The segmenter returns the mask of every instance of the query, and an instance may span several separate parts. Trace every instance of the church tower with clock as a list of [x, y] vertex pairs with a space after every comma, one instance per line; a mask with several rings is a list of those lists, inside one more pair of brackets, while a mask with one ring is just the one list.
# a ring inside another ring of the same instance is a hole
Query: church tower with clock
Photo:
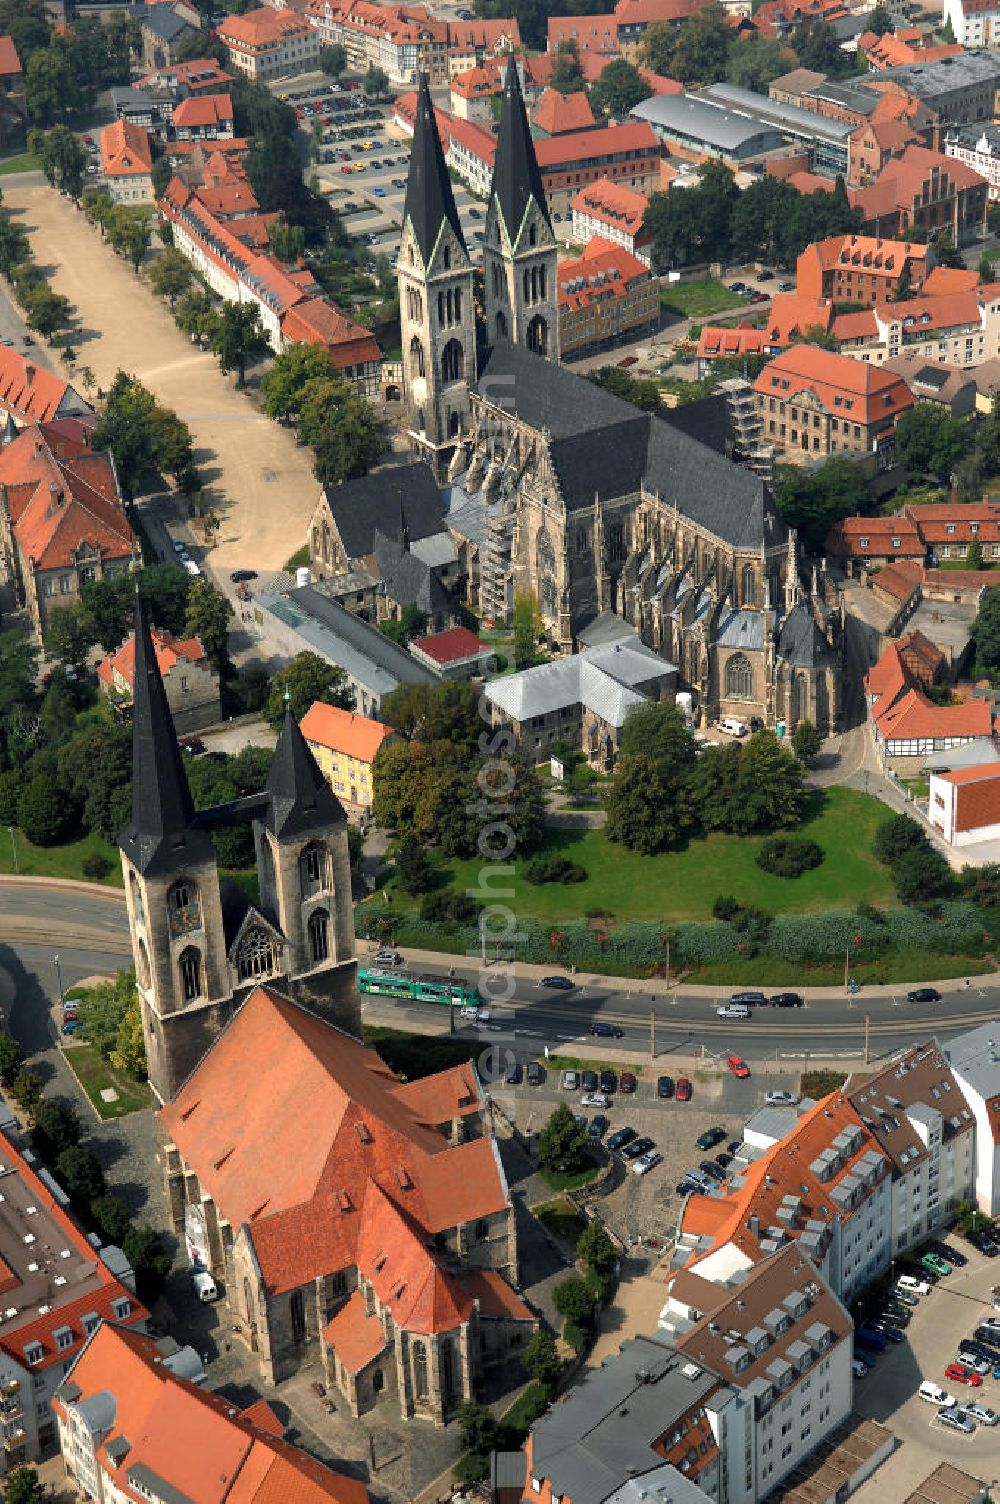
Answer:
[[[150, 1085], [159, 1104], [169, 1101], [256, 984], [266, 981], [288, 992], [302, 1005], [355, 1034], [360, 1032], [354, 961], [353, 911], [345, 813], [320, 771], [291, 713], [287, 711], [263, 791], [209, 810], [195, 811], [141, 598], [137, 601], [135, 625], [132, 819], [119, 838]], [[259, 888], [257, 903], [233, 879], [220, 876], [211, 830], [239, 824], [252, 824]]]

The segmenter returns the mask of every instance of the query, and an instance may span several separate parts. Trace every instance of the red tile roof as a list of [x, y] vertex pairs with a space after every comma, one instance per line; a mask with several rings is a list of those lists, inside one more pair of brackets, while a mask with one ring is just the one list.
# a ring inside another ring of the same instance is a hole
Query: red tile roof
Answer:
[[830, 329], [833, 318], [833, 305], [830, 299], [815, 300], [798, 294], [775, 294], [766, 316], [765, 331], [768, 345], [782, 345], [791, 343], [799, 338], [809, 329], [816, 328], [826, 332]]
[[[139, 547], [119, 496], [111, 456], [83, 451], [60, 459], [36, 425], [31, 427], [0, 452], [0, 483], [6, 486], [19, 552], [39, 570], [70, 566], [81, 543], [97, 546], [106, 560], [129, 561]], [[65, 452], [73, 447], [68, 441], [60, 445]]]
[[22, 65], [14, 41], [10, 35], [0, 37], [0, 76], [8, 76], [22, 73]]
[[231, 46], [238, 50], [267, 48], [295, 38], [312, 36], [312, 29], [308, 22], [288, 9], [275, 9], [268, 5], [240, 15], [229, 15], [216, 29], [216, 33], [224, 45]]
[[674, 22], [681, 21], [703, 10], [712, 0], [616, 0], [615, 13], [619, 27], [640, 25], [645, 26], [658, 22]]
[[904, 507], [904, 516], [911, 520], [926, 544], [933, 545], [956, 542], [968, 543], [977, 538], [982, 542], [1000, 542], [1000, 502], [968, 503], [946, 503]]
[[233, 122], [233, 105], [231, 97], [227, 94], [208, 94], [189, 97], [175, 106], [172, 112], [173, 126], [187, 128], [213, 126]]
[[651, 126], [647, 121], [635, 121], [588, 131], [571, 133], [535, 141], [534, 145], [539, 167], [543, 172], [557, 170], [577, 161], [612, 154], [628, 154], [645, 153], [653, 156], [658, 155], [658, 142]]
[[765, 348], [765, 331], [753, 329], [747, 323], [736, 326], [703, 326], [699, 339], [697, 354], [700, 359], [722, 359], [735, 358], [750, 354], [761, 354]]
[[272, 1410], [255, 1405], [240, 1413], [227, 1398], [206, 1391], [171, 1373], [153, 1339], [110, 1326], [100, 1327], [52, 1402], [58, 1414], [66, 1418], [74, 1405], [103, 1392], [114, 1397], [114, 1424], [96, 1450], [97, 1465], [123, 1497], [138, 1498], [128, 1480], [132, 1470], [143, 1466], [174, 1493], [196, 1504], [309, 1504], [368, 1504], [364, 1485], [335, 1472], [280, 1438]]
[[901, 209], [910, 210], [936, 167], [943, 177], [947, 176], [957, 191], [984, 185], [986, 179], [962, 162], [922, 146], [909, 145], [902, 155], [887, 162], [875, 183], [860, 189], [848, 189], [848, 197], [851, 205], [860, 209], [865, 222]]
[[140, 78], [137, 86], [144, 88], [162, 82], [175, 83], [186, 88], [192, 93], [216, 90], [225, 85], [234, 82], [234, 76], [222, 69], [215, 58], [201, 58], [187, 62], [175, 64], [154, 70]]
[[302, 718], [300, 728], [307, 742], [347, 755], [369, 765], [385, 740], [394, 734], [391, 727], [353, 712], [316, 700]]
[[864, 558], [878, 558], [890, 555], [921, 560], [926, 550], [917, 527], [908, 517], [896, 518], [856, 516], [839, 520], [832, 528], [826, 540], [826, 552], [839, 557]]
[[39, 364], [34, 357], [28, 357], [5, 345], [0, 345], [0, 406], [18, 417], [35, 421], [45, 421], [54, 418], [72, 390], [69, 383]]
[[813, 243], [803, 251], [801, 258], [817, 259], [823, 270], [832, 270], [840, 267], [850, 270], [862, 270], [869, 276], [897, 280], [905, 266], [914, 266], [919, 276], [926, 261], [928, 247], [923, 244], [874, 237], [858, 234], [835, 236]]
[[911, 561], [899, 561], [885, 565], [880, 571], [876, 582], [878, 589], [901, 601], [908, 600], [921, 578], [921, 570], [919, 565]]
[[100, 131], [100, 142], [104, 174], [109, 177], [124, 177], [150, 174], [152, 166], [152, 153], [148, 131], [128, 120], [119, 120]]
[[491, 645], [481, 639], [468, 628], [462, 626], [415, 640], [413, 646], [419, 648], [421, 652], [441, 665], [460, 663], [485, 653], [492, 652]]
[[[170, 673], [180, 660], [203, 665], [207, 662], [203, 646], [197, 637], [184, 640], [175, 639], [168, 631], [152, 628], [151, 633], [157, 664], [162, 677]], [[133, 633], [120, 648], [106, 655], [97, 668], [98, 677], [108, 684], [114, 684], [116, 671], [132, 688], [134, 684], [135, 658], [135, 638]]]
[[648, 196], [623, 184], [614, 183], [605, 178], [581, 188], [572, 201], [572, 211], [598, 219], [609, 225], [622, 230], [634, 238], [642, 234], [644, 217], [649, 204]]
[[780, 395], [783, 401], [793, 400], [797, 393], [807, 389], [815, 394], [829, 414], [869, 425], [893, 419], [913, 405], [913, 397], [902, 378], [861, 361], [804, 344], [791, 347], [777, 355], [759, 375], [754, 384], [756, 391], [763, 396]]
[[323, 1331], [323, 1340], [334, 1352], [349, 1374], [355, 1375], [381, 1354], [387, 1346], [387, 1339], [381, 1322], [377, 1316], [367, 1314], [365, 1297], [358, 1291], [354, 1291], [344, 1306], [334, 1316]]
[[585, 52], [607, 54], [609, 59], [618, 52], [618, 18], [614, 13], [561, 16], [549, 16], [547, 20], [547, 52], [553, 55], [562, 44], [575, 44], [581, 57]]
[[954, 823], [955, 832], [971, 831], [1000, 823], [1000, 766], [996, 762], [938, 776], [956, 786], [955, 798]]
[[893, 704], [908, 690], [915, 687], [913, 678], [902, 656], [898, 642], [890, 642], [879, 659], [864, 678], [864, 689], [873, 706], [880, 705], [883, 711]]
[[597, 302], [625, 298], [637, 283], [647, 284], [653, 279], [649, 267], [624, 247], [594, 235], [587, 245], [581, 257], [557, 264], [558, 302], [563, 311], [572, 312]]
[[533, 114], [533, 123], [540, 130], [551, 136], [592, 128], [596, 122], [586, 93], [582, 91], [569, 94], [563, 94], [551, 88], [547, 88], [543, 92]]
[[875, 707], [874, 718], [880, 735], [886, 742], [915, 740], [969, 738], [990, 735], [992, 730], [991, 707], [986, 701], [970, 701], [957, 706], [935, 706], [919, 689], [910, 689], [892, 705], [882, 709]]
[[878, 334], [878, 324], [874, 308], [834, 315], [830, 331], [836, 340], [843, 343], [859, 340], [877, 339]]
[[[256, 989], [160, 1117], [164, 1128], [232, 1227], [246, 1222], [266, 1287], [276, 1294], [354, 1264], [364, 1234], [370, 1195], [395, 1204], [428, 1243], [435, 1233], [505, 1210], [508, 1193], [488, 1137], [472, 1138], [454, 1146], [426, 1125], [398, 1094], [399, 1084], [377, 1054], [262, 986]], [[301, 1113], [301, 1102], [310, 1102], [309, 1114]]]

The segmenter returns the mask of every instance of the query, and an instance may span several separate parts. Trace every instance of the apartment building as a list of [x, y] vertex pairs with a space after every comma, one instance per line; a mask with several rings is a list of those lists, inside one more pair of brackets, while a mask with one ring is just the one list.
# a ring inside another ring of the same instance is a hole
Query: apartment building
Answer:
[[115, 203], [132, 205], [152, 202], [154, 197], [152, 183], [152, 150], [149, 135], [142, 127], [125, 120], [118, 120], [100, 132], [101, 165], [104, 183], [110, 196]]
[[3, 1196], [0, 1202], [0, 1255], [4, 1269], [3, 1311], [0, 1320], [0, 1420], [3, 1436], [3, 1467], [10, 1468], [51, 1454], [56, 1442], [56, 1425], [52, 1399], [90, 1337], [104, 1322], [144, 1330], [150, 1314], [135, 1295], [133, 1274], [122, 1251], [110, 1245], [98, 1250], [68, 1213], [68, 1197], [30, 1152], [20, 1153], [9, 1138], [0, 1133], [0, 1153]]
[[924, 136], [906, 119], [871, 119], [860, 124], [851, 134], [848, 144], [848, 167], [846, 183], [850, 187], [865, 187], [877, 179], [889, 161], [902, 155], [909, 145], [924, 145]]
[[317, 30], [292, 9], [276, 9], [266, 5], [241, 15], [229, 15], [216, 29], [216, 35], [225, 48], [229, 64], [255, 82], [266, 82], [275, 78], [307, 71], [318, 66], [321, 41]]
[[[987, 1216], [994, 1217], [1000, 1213], [1000, 1032], [995, 1022], [989, 1022], [954, 1038], [942, 1049], [974, 1119], [976, 1148], [974, 1194], [976, 1204]], [[1000, 821], [997, 811], [998, 791], [995, 784], [985, 800], [971, 794], [969, 813], [977, 824], [986, 813], [995, 822]], [[991, 766], [995, 773], [1000, 766], [994, 762]]]
[[909, 145], [899, 157], [894, 157], [885, 165], [876, 181], [863, 188], [848, 190], [850, 204], [861, 211], [864, 231], [877, 235], [904, 239], [917, 230], [931, 240], [938, 232], [945, 232], [957, 246], [980, 234], [985, 229], [988, 188], [987, 181], [964, 162], [921, 146]]
[[[843, 1094], [892, 1162], [892, 1234], [894, 1255], [900, 1253], [931, 1234], [952, 1217], [958, 1202], [972, 1198], [975, 1181], [975, 1120], [954, 1073], [936, 1038], [905, 1050], [874, 1076], [849, 1080]], [[976, 706], [958, 706], [945, 709], [972, 711]], [[982, 705], [988, 721], [990, 706]]]
[[995, 0], [943, 0], [943, 19], [945, 26], [950, 22], [956, 43], [966, 49], [1000, 47], [1000, 4]]
[[840, 343], [841, 352], [878, 365], [907, 355], [966, 369], [976, 367], [1000, 355], [1000, 283], [979, 286], [974, 291], [949, 293], [939, 296], [922, 296], [884, 304], [865, 312], [837, 316], [831, 330]]
[[618, 183], [601, 179], [578, 191], [571, 203], [573, 240], [584, 245], [596, 236], [621, 246], [648, 266], [650, 262], [652, 236], [644, 227], [644, 220], [649, 201], [646, 195]]
[[652, 332], [658, 326], [660, 314], [660, 282], [644, 263], [623, 248], [599, 237], [593, 237], [581, 257], [557, 265], [560, 353], [562, 358], [594, 351], [627, 335], [635, 337], [645, 330]]
[[965, 164], [988, 183], [988, 197], [991, 202], [1000, 200], [1000, 127], [992, 125], [983, 125], [972, 128], [954, 127], [948, 131], [943, 144], [945, 155]]
[[[211, 667], [199, 638], [177, 639], [169, 631], [152, 628], [150, 634], [157, 663], [176, 730], [180, 732], [192, 732], [221, 720], [219, 674]], [[134, 695], [135, 663], [135, 636], [133, 632], [120, 647], [107, 654], [97, 666], [96, 672], [101, 691], [119, 707], [130, 706]]]
[[902, 378], [862, 362], [809, 345], [797, 345], [781, 352], [760, 373], [753, 385], [764, 438], [794, 462], [838, 452], [877, 455], [879, 468], [886, 468], [894, 461], [894, 429], [899, 415], [913, 405], [913, 397]]
[[432, 86], [446, 86], [452, 76], [521, 51], [519, 28], [516, 19], [450, 20], [434, 16], [425, 5], [377, 5], [365, 0], [306, 0], [305, 18], [317, 31], [321, 46], [340, 45], [346, 49], [350, 69], [362, 72], [372, 65], [382, 68], [394, 86], [415, 85], [419, 72], [427, 72]]
[[361, 810], [370, 810], [373, 794], [373, 761], [384, 742], [395, 739], [395, 734], [389, 726], [361, 715], [317, 701], [307, 711], [300, 724], [300, 729], [325, 778], [342, 802]]
[[647, 195], [658, 187], [660, 151], [656, 136], [648, 121], [629, 120], [623, 124], [567, 133], [535, 141], [535, 151], [550, 211], [569, 214], [572, 200], [584, 185], [607, 180]]
[[922, 103], [939, 124], [948, 125], [993, 120], [997, 112], [997, 100], [1000, 87], [1000, 56], [992, 47], [965, 51], [930, 62], [920, 62], [887, 69], [846, 82], [859, 84], [877, 93], [895, 94]]
[[815, 300], [826, 299], [869, 307], [899, 296], [906, 291], [918, 292], [934, 261], [933, 251], [925, 245], [851, 234], [831, 237], [811, 244], [799, 255], [796, 265], [796, 285], [798, 294]]

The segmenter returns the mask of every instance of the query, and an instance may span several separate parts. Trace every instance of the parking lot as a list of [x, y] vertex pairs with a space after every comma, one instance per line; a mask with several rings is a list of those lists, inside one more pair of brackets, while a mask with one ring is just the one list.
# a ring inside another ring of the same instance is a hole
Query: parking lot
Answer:
[[960, 1235], [952, 1233], [942, 1240], [965, 1255], [969, 1263], [940, 1280], [916, 1305], [902, 1342], [889, 1345], [866, 1376], [855, 1384], [855, 1409], [863, 1415], [886, 1424], [906, 1445], [879, 1475], [882, 1497], [905, 1497], [893, 1487], [891, 1472], [905, 1468], [907, 1477], [925, 1477], [942, 1458], [989, 1480], [1000, 1462], [1000, 1426], [978, 1425], [971, 1436], [949, 1429], [939, 1421], [937, 1406], [917, 1397], [921, 1381], [931, 1380], [956, 1398], [960, 1405], [979, 1403], [1000, 1413], [1000, 1379], [992, 1378], [992, 1366], [979, 1387], [964, 1386], [945, 1376], [945, 1369], [959, 1354], [959, 1345], [985, 1317], [1000, 1315], [993, 1308], [991, 1286], [1000, 1280], [1000, 1260], [988, 1260]]

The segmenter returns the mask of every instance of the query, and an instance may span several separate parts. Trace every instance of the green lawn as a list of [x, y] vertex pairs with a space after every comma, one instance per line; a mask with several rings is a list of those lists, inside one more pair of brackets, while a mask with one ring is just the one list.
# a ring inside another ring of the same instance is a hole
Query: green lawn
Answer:
[[707, 275], [698, 279], [664, 286], [661, 292], [661, 302], [664, 308], [683, 317], [701, 319], [716, 313], [740, 307], [752, 307], [740, 295], [733, 293], [718, 279]]
[[[791, 881], [773, 877], [756, 866], [754, 859], [763, 839], [716, 834], [691, 841], [685, 850], [646, 857], [609, 842], [601, 830], [551, 830], [547, 843], [587, 870], [588, 878], [577, 884], [529, 886], [518, 873], [512, 882], [511, 908], [544, 921], [561, 921], [600, 909], [619, 922], [631, 919], [709, 919], [716, 896], [726, 894], [774, 913], [812, 911], [864, 902], [887, 906], [895, 901], [889, 872], [877, 862], [871, 850], [874, 831], [887, 817], [886, 807], [877, 800], [851, 790], [835, 788], [816, 795], [817, 813], [800, 828], [803, 835], [818, 842], [826, 857], [820, 866]], [[481, 862], [478, 858], [450, 864], [451, 885], [460, 892], [476, 888]]]
[[[120, 888], [123, 884], [120, 856], [116, 848], [95, 834], [85, 836], [79, 840], [52, 847], [33, 846], [20, 831], [15, 830], [13, 840], [9, 828], [0, 828], [0, 873], [9, 874], [17, 872], [23, 875], [93, 881], [84, 877], [81, 864], [90, 855], [97, 853], [105, 857], [110, 864], [110, 871], [101, 881], [101, 885]], [[16, 843], [16, 864], [12, 843]]]
[[599, 1167], [595, 1162], [576, 1172], [566, 1173], [544, 1169], [540, 1171], [542, 1177], [552, 1190], [557, 1192], [577, 1189], [593, 1181], [599, 1173]]
[[[115, 1119], [148, 1107], [150, 1099], [149, 1089], [146, 1085], [118, 1072], [88, 1043], [74, 1040], [65, 1045], [63, 1056], [86, 1093], [99, 1117], [104, 1120]], [[100, 1092], [111, 1087], [118, 1093], [117, 1101], [109, 1102], [103, 1101]]]
[[30, 151], [0, 162], [0, 176], [8, 175], [36, 170], [41, 166], [38, 160]]
[[587, 1224], [575, 1206], [567, 1199], [561, 1197], [531, 1208], [533, 1215], [539, 1220], [549, 1233], [575, 1249], [576, 1243]]

